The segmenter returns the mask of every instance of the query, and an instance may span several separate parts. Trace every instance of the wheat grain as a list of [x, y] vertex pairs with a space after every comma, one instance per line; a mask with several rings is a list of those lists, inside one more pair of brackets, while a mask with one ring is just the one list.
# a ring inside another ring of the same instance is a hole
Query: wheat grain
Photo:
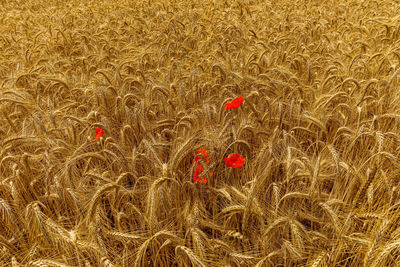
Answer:
[[[258, 1], [233, 2], [212, 1], [205, 6], [201, 1], [99, 1], [95, 3], [85, 0], [81, 3], [35, 0], [14, 2], [4, 1], [0, 14], [0, 80], [0, 210], [0, 265], [84, 266], [231, 266], [324, 266], [351, 265], [392, 266], [398, 263], [397, 168], [400, 152], [398, 148], [399, 54], [396, 42], [399, 36], [398, 13], [392, 1], [325, 1], [318, 4], [280, 0], [266, 3]], [[193, 184], [193, 153], [203, 145], [210, 149], [209, 175], [207, 185]], [[243, 170], [226, 167], [223, 160], [229, 150], [242, 154], [246, 160]], [[241, 95], [246, 100], [238, 110], [224, 110], [225, 102]], [[99, 143], [92, 141], [95, 127], [105, 129], [103, 138]]]
[[185, 255], [189, 260], [192, 265], [198, 267], [196, 266], [203, 267], [201, 266], [206, 266], [190, 249], [184, 246], [177, 246], [175, 249], [175, 254], [176, 254], [178, 258], [182, 255]]

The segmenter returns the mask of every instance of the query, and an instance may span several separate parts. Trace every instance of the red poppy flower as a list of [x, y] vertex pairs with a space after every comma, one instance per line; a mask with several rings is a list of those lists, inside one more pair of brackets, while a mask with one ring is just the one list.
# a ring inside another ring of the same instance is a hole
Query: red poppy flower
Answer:
[[[195, 157], [193, 161], [193, 165], [195, 166], [195, 170], [193, 176], [193, 181], [198, 183], [205, 184], [207, 183], [207, 179], [206, 175], [203, 175], [203, 177], [198, 177], [203, 173], [204, 169], [203, 166], [204, 164], [208, 165], [210, 161], [208, 155], [209, 151], [204, 147], [202, 147], [192, 154], [195, 156]], [[209, 176], [212, 176], [212, 172], [209, 171]], [[203, 159], [203, 162], [198, 162]]]
[[243, 168], [243, 166], [242, 166], [245, 162], [245, 158], [241, 155], [236, 153], [232, 153], [229, 155], [224, 160], [225, 162], [227, 167], [238, 168]]
[[95, 131], [95, 136], [94, 141], [96, 141], [101, 137], [103, 136], [104, 130], [102, 128], [98, 127], [97, 127]]
[[243, 96], [239, 96], [241, 97], [236, 98], [231, 101], [226, 103], [225, 105], [225, 109], [227, 110], [237, 108], [242, 104], [244, 100]]
[[209, 159], [208, 155], [209, 151], [203, 146], [203, 147], [199, 149], [195, 152], [192, 154], [195, 155], [194, 164], [196, 161], [196, 163], [202, 158], [204, 158], [207, 165], [208, 163], [209, 165]]
[[[193, 181], [196, 182], [203, 184], [206, 184], [207, 182], [207, 177], [205, 174], [203, 177], [199, 177], [200, 174], [202, 174], [204, 169], [203, 168], [200, 164], [196, 163], [196, 167], [195, 171], [193, 175]], [[209, 171], [209, 175], [210, 177], [212, 176], [212, 172]]]

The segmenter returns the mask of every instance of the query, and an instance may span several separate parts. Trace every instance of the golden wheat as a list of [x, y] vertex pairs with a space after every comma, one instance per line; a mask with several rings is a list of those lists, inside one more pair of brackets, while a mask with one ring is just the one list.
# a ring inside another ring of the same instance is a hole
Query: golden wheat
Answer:
[[[0, 13], [0, 217], [0, 266], [394, 266], [399, 262], [398, 215], [399, 115], [400, 110], [398, 94], [400, 65], [398, 6], [395, 0], [297, 1], [211, 1], [205, 5], [202, 1], [77, 1], [3, 1]], [[199, 162], [208, 181], [205, 185], [192, 182], [195, 169], [193, 153], [203, 147], [208, 150], [209, 164], [204, 156]], [[224, 160], [231, 152], [245, 156], [244, 169], [227, 167]], [[241, 95], [245, 101], [238, 109], [226, 110], [224, 105]], [[93, 141], [96, 127], [104, 129], [104, 134], [97, 142]]]

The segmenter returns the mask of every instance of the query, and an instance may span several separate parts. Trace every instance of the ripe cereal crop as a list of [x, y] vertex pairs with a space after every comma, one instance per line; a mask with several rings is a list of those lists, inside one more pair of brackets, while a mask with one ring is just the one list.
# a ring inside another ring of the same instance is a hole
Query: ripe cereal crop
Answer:
[[204, 1], [64, 0], [0, 1], [0, 266], [364, 266], [396, 266], [400, 261], [399, 199], [400, 195], [400, 86], [400, 4], [394, 0], [329, 0], [325, 1], [285, 0]]

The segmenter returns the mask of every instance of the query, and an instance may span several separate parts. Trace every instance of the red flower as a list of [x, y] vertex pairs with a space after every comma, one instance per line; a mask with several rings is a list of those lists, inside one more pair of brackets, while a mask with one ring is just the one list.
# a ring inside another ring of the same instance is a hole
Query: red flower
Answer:
[[243, 166], [242, 166], [245, 162], [245, 158], [241, 155], [236, 153], [232, 153], [229, 155], [224, 160], [225, 162], [227, 167], [238, 168], [243, 168]]
[[[193, 165], [195, 166], [195, 170], [193, 176], [193, 181], [198, 183], [205, 184], [207, 183], [207, 178], [203, 173], [203, 177], [199, 177], [203, 172], [204, 170], [203, 165], [207, 165], [210, 161], [208, 155], [209, 151], [203, 147], [194, 152], [193, 154], [195, 157], [193, 161]], [[212, 176], [212, 172], [209, 171], [209, 176], [211, 177]], [[202, 160], [204, 162], [198, 162]]]
[[96, 141], [101, 137], [103, 136], [104, 130], [102, 128], [98, 127], [97, 127], [95, 131], [95, 136], [94, 141]]
[[237, 98], [232, 100], [232, 101], [226, 103], [225, 105], [225, 109], [227, 110], [237, 108], [242, 104], [244, 100], [243, 96], [241, 96]]
[[[198, 176], [203, 173], [203, 167], [198, 163], [196, 163], [196, 167], [195, 171], [193, 175], [193, 181], [196, 182], [203, 184], [206, 184], [207, 182], [207, 177], [205, 174], [202, 178]], [[209, 171], [209, 175], [210, 177], [212, 176], [212, 172]]]
[[209, 165], [209, 159], [208, 155], [209, 151], [203, 146], [203, 147], [199, 149], [195, 152], [192, 154], [195, 155], [194, 163], [195, 161], [196, 163], [202, 158], [204, 158], [207, 165], [208, 163]]

